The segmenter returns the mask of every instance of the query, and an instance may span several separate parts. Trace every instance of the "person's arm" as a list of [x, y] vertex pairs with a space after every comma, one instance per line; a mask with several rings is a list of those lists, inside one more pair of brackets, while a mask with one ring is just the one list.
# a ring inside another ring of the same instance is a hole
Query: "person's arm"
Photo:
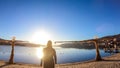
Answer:
[[[40, 66], [42, 66], [43, 61], [43, 57], [42, 56]], [[44, 48], [43, 50], [43, 55], [44, 53]]]
[[40, 66], [42, 66], [42, 58], [41, 61]]
[[54, 54], [55, 64], [57, 64], [57, 60], [56, 51], [54, 49]]

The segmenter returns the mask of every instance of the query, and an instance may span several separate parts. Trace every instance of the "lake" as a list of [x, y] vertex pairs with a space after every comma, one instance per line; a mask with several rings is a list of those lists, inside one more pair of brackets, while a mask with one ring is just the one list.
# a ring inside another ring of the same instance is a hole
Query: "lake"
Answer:
[[[71, 48], [67, 48], [55, 47], [55, 48], [57, 55], [57, 62], [58, 64], [67, 63], [80, 62], [90, 60], [95, 59], [96, 53], [95, 49], [83, 49]], [[14, 58], [14, 62], [23, 63], [38, 64], [40, 64], [40, 56], [39, 58], [38, 54], [40, 50], [37, 50], [42, 48], [37, 47], [29, 47], [19, 46], [15, 46]], [[11, 46], [0, 45], [0, 60], [9, 61], [9, 59], [11, 52]], [[106, 53], [102, 50], [100, 50], [100, 53], [102, 57], [109, 56], [112, 54]], [[39, 55], [41, 55], [40, 53]]]

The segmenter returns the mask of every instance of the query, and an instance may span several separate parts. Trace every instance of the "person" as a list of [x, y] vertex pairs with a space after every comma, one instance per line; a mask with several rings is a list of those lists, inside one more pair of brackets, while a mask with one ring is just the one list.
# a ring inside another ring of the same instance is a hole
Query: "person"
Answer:
[[56, 52], [55, 49], [52, 48], [52, 41], [49, 40], [47, 44], [47, 47], [43, 49], [43, 53], [44, 55], [41, 61], [41, 66], [44, 68], [55, 68], [55, 65], [57, 62]]

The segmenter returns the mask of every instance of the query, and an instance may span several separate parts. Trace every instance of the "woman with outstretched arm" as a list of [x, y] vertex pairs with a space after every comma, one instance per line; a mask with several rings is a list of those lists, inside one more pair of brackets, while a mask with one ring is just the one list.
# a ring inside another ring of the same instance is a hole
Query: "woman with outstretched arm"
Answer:
[[55, 68], [55, 64], [57, 64], [57, 58], [55, 49], [52, 48], [52, 41], [49, 40], [47, 44], [47, 47], [43, 49], [43, 53], [44, 55], [41, 61], [41, 64], [43, 68]]

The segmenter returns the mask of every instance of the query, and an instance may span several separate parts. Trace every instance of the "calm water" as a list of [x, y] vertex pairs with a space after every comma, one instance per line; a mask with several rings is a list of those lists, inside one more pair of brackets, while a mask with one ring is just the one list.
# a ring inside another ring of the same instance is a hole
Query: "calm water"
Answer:
[[[87, 50], [88, 49], [83, 49], [69, 48], [64, 48], [56, 47], [55, 49], [57, 53], [57, 61], [58, 59], [57, 63], [61, 64], [62, 63], [67, 63], [80, 62], [89, 60], [94, 59], [96, 54], [95, 49]], [[37, 50], [38, 52], [38, 47], [27, 47], [19, 46], [15, 46], [15, 51], [14, 62], [27, 63], [38, 64], [40, 63], [40, 59], [37, 54], [38, 53]], [[11, 47], [10, 46], [6, 46], [0, 45], [0, 60], [3, 60], [8, 61], [10, 56], [11, 51]], [[100, 53], [102, 57], [106, 56], [110, 56], [110, 54], [108, 53], [104, 53], [104, 51], [102, 50], [100, 50]]]

